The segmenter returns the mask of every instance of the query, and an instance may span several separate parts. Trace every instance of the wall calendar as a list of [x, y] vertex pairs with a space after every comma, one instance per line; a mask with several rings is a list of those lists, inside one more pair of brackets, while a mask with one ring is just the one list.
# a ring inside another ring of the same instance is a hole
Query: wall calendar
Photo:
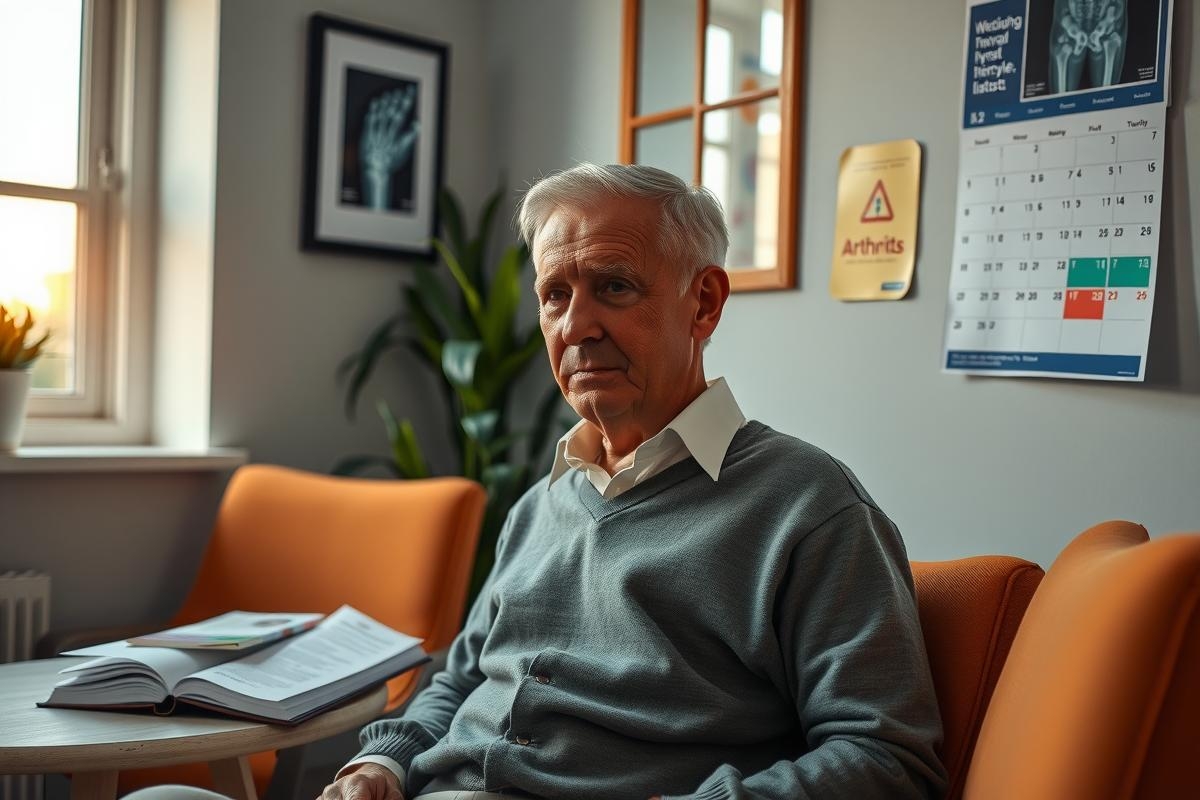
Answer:
[[969, 0], [954, 247], [944, 337], [943, 368], [946, 372], [1137, 381], [1144, 378], [1159, 249], [1172, 0]]

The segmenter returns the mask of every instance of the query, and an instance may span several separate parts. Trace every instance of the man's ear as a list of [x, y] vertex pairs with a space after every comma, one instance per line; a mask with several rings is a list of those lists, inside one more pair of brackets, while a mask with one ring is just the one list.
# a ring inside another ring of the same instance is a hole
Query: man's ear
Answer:
[[728, 275], [723, 268], [711, 265], [704, 268], [697, 276], [693, 285], [696, 293], [697, 304], [693, 324], [693, 335], [697, 341], [704, 341], [711, 337], [720, 320], [724, 305], [730, 294], [730, 285]]

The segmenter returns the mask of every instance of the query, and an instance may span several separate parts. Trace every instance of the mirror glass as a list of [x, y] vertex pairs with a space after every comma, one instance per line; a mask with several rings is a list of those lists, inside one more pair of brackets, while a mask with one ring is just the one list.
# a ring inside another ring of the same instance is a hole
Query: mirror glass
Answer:
[[704, 114], [704, 146], [702, 156], [702, 183], [722, 202], [730, 234], [730, 247], [726, 264], [732, 269], [775, 265], [777, 256], [778, 238], [780, 168], [780, 103], [778, 97]]
[[704, 101], [710, 104], [719, 103], [738, 95], [779, 86], [783, 60], [783, 0], [711, 0], [706, 37], [706, 52], [704, 70]]
[[690, 184], [694, 182], [693, 154], [693, 123], [691, 117], [673, 122], [641, 128], [636, 132], [635, 157], [636, 163], [652, 166], [668, 171]]
[[696, 25], [697, 13], [695, 0], [641, 0], [638, 48], [637, 93], [637, 115], [643, 115], [692, 104], [695, 92], [696, 46]]

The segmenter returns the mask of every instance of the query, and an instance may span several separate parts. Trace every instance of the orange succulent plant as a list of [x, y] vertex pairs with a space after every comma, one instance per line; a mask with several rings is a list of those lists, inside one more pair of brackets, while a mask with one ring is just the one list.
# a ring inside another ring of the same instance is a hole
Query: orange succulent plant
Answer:
[[28, 368], [41, 354], [43, 346], [49, 338], [49, 333], [44, 334], [41, 338], [31, 344], [27, 344], [30, 332], [34, 326], [35, 322], [32, 312], [27, 309], [24, 321], [18, 324], [16, 314], [11, 314], [6, 307], [0, 304], [0, 370], [16, 370]]

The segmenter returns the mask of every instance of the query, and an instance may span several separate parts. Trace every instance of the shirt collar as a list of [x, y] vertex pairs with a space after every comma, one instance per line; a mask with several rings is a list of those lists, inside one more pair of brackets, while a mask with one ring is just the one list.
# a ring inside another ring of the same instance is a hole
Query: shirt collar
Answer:
[[[718, 378], [708, 383], [708, 388], [664, 427], [662, 431], [638, 447], [660, 447], [667, 430], [675, 433], [690, 454], [714, 481], [718, 480], [720, 469], [729, 446], [735, 434], [747, 422], [724, 378]], [[552, 485], [572, 468], [585, 472], [588, 467], [594, 467], [599, 453], [600, 441], [599, 431], [588, 420], [582, 420], [558, 440], [548, 483]]]

